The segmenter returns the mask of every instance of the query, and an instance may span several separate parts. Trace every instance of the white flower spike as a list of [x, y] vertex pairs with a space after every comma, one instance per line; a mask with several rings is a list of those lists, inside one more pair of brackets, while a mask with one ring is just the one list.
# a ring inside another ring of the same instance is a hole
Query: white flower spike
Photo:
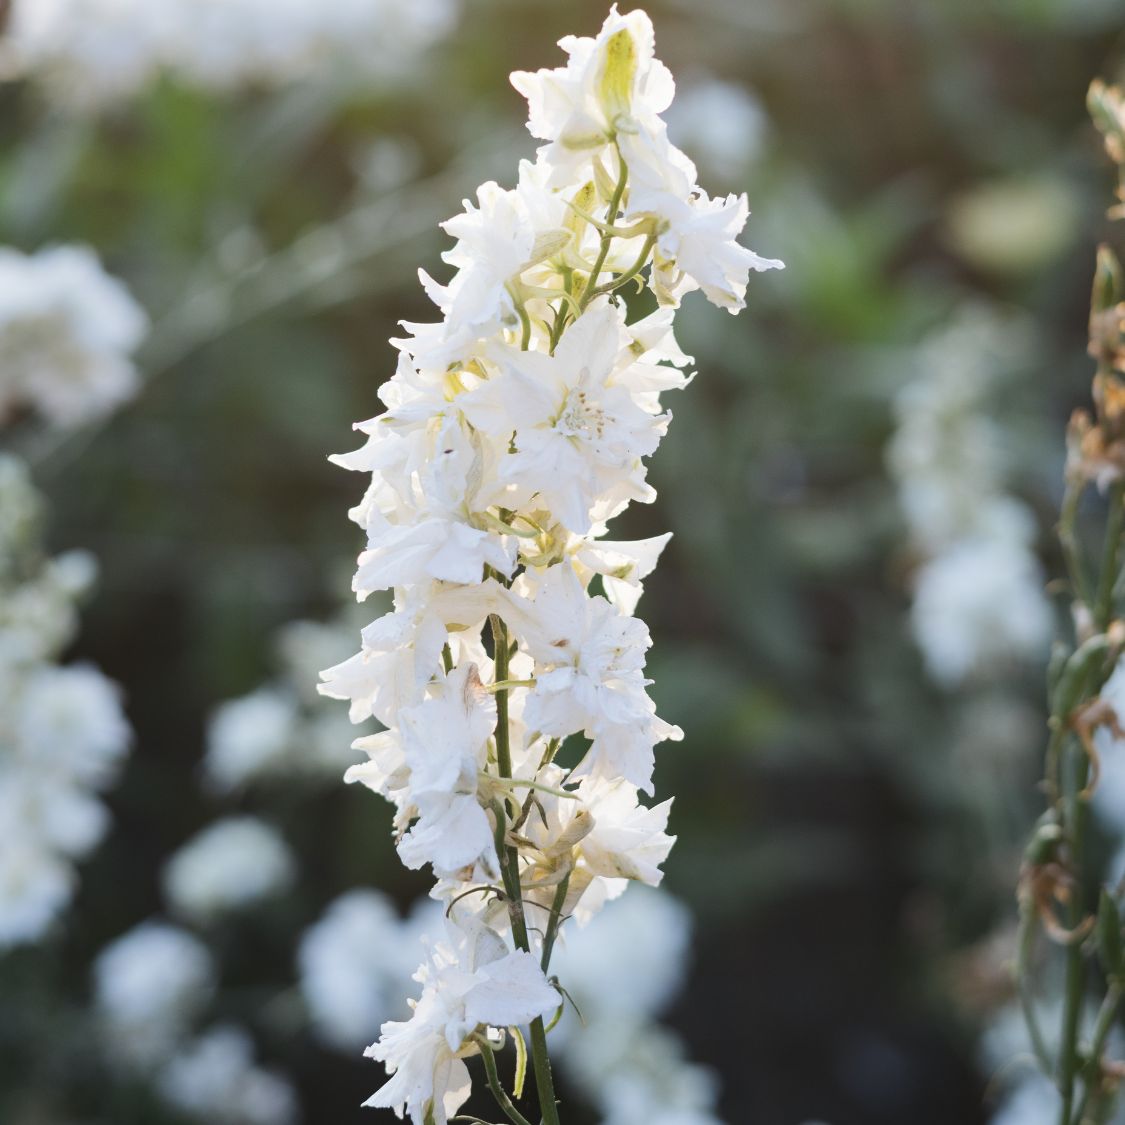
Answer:
[[[422, 273], [422, 284], [444, 318], [437, 324], [407, 324], [398, 369], [379, 392], [387, 412], [360, 425], [368, 444], [337, 463], [372, 475], [367, 494], [351, 514], [368, 536], [353, 586], [361, 599], [377, 590], [393, 590], [394, 607], [363, 631], [362, 651], [323, 674], [323, 693], [350, 701], [353, 721], [377, 717], [387, 729], [356, 741], [369, 758], [346, 774], [393, 802], [399, 855], [410, 867], [432, 866], [450, 931], [416, 976], [424, 988], [408, 1021], [386, 1023], [368, 1055], [385, 1063], [391, 1078], [366, 1104], [408, 1114], [414, 1125], [443, 1125], [469, 1097], [469, 1057], [481, 1056], [490, 1088], [509, 1121], [525, 1121], [500, 1082], [492, 1050], [509, 1030], [525, 1027], [543, 1125], [559, 1125], [543, 1024], [562, 1003], [546, 974], [565, 919], [586, 920], [633, 881], [656, 885], [674, 838], [667, 834], [670, 800], [649, 809], [637, 793], [651, 793], [655, 745], [682, 733], [656, 716], [644, 671], [650, 631], [633, 612], [668, 535], [633, 543], [608, 540], [609, 522], [633, 501], [654, 500], [645, 469], [671, 421], [660, 396], [690, 382], [672, 330], [675, 307], [694, 288], [733, 313], [744, 305], [749, 271], [779, 267], [736, 242], [749, 214], [745, 197], [711, 198], [697, 185], [694, 165], [669, 143], [661, 116], [675, 92], [671, 74], [655, 57], [653, 25], [645, 13], [613, 10], [597, 38], [565, 38], [566, 67], [511, 76], [529, 102], [531, 134], [546, 142], [510, 190], [488, 182], [444, 228], [457, 242], [443, 257], [456, 272], [444, 283]], [[626, 287], [649, 285], [658, 310], [631, 320]], [[583, 739], [582, 749], [562, 751], [571, 737]]]

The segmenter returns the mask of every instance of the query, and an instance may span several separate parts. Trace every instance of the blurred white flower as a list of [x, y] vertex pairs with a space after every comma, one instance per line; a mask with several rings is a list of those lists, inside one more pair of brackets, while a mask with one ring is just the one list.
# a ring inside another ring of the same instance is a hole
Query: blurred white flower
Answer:
[[215, 971], [210, 952], [197, 938], [178, 928], [161, 922], [146, 921], [115, 940], [98, 955], [93, 968], [96, 1009], [105, 1026], [104, 1041], [108, 1050], [128, 1064], [146, 1066], [169, 1057], [187, 1029], [190, 1021], [210, 997], [215, 985]]
[[43, 83], [52, 95], [76, 109], [86, 109], [132, 96], [160, 73], [169, 73], [190, 84], [222, 92], [250, 85], [278, 85], [312, 76], [334, 79], [348, 73], [356, 82], [407, 76], [420, 53], [451, 30], [457, 11], [456, 0], [340, 0], [315, 4], [302, 0], [73, 0], [13, 0], [1, 59], [8, 75], [30, 75]]
[[297, 719], [296, 700], [282, 690], [264, 687], [244, 697], [223, 703], [215, 710], [209, 722], [204, 770], [207, 783], [216, 792], [229, 793], [242, 788], [249, 782], [281, 768], [292, 750]]
[[1049, 1079], [1037, 1073], [1028, 1075], [1006, 1094], [995, 1113], [989, 1119], [990, 1125], [1055, 1125], [1059, 1118], [1060, 1102], [1057, 1089]]
[[36, 759], [37, 768], [54, 778], [65, 778], [93, 788], [104, 788], [113, 778], [129, 744], [131, 732], [122, 711], [119, 687], [90, 665], [53, 666], [43, 664], [26, 677], [15, 730], [17, 752]]
[[954, 686], [973, 674], [1009, 665], [1013, 659], [1045, 658], [1051, 629], [1051, 612], [1044, 593], [1045, 579], [1037, 558], [1023, 542], [1001, 538], [976, 537], [958, 542], [926, 563], [916, 575], [912, 622], [914, 633], [931, 675], [942, 684]]
[[664, 891], [632, 884], [623, 896], [607, 904], [585, 928], [567, 930], [552, 964], [583, 1015], [581, 1022], [569, 1005], [552, 1039], [558, 1044], [560, 1062], [601, 1110], [606, 1125], [716, 1125], [717, 1078], [707, 1069], [688, 1062], [677, 1036], [653, 1022], [682, 989], [688, 966], [691, 941], [691, 919], [686, 907]]
[[76, 881], [72, 862], [86, 855], [103, 837], [109, 826], [109, 812], [97, 794], [114, 782], [132, 735], [122, 710], [119, 689], [98, 670], [88, 665], [60, 666], [54, 662], [72, 638], [77, 624], [75, 600], [92, 581], [93, 565], [89, 557], [79, 552], [44, 562], [38, 536], [40, 501], [24, 465], [12, 457], [0, 457], [0, 862], [0, 948], [41, 939], [69, 901]]
[[970, 305], [960, 310], [948, 325], [923, 342], [911, 358], [915, 375], [896, 397], [897, 428], [887, 448], [887, 466], [897, 485], [913, 548], [923, 557], [913, 579], [912, 629], [930, 675], [947, 688], [1010, 667], [1015, 661], [1045, 659], [1052, 622], [1041, 566], [1035, 553], [1036, 519], [1028, 505], [1006, 493], [1011, 458], [1002, 429], [988, 416], [1000, 375], [1026, 359], [1030, 349], [1028, 331], [1024, 322]]
[[[25, 832], [23, 823], [0, 816], [0, 953], [7, 947], [38, 941], [69, 901], [73, 890], [74, 876], [69, 865], [32, 835]], [[3, 808], [3, 782], [0, 780], [0, 813], [7, 813]]]
[[165, 893], [173, 910], [186, 918], [206, 922], [223, 914], [256, 904], [287, 889], [294, 876], [294, 861], [288, 848], [278, 833], [266, 823], [249, 816], [227, 818], [208, 826], [176, 852], [167, 863], [163, 876]]
[[[587, 1022], [627, 1019], [654, 1020], [681, 990], [687, 970], [692, 932], [691, 915], [685, 906], [668, 893], [641, 885], [633, 885], [618, 899], [608, 904], [586, 927], [566, 930], [553, 962]], [[571, 1027], [569, 1016], [560, 1027]]]
[[290, 1125], [298, 1119], [297, 1099], [291, 1084], [281, 1075], [254, 1065], [254, 1043], [245, 1031], [229, 1024], [212, 1028], [186, 1047], [166, 1065], [159, 1078], [159, 1089], [164, 1098], [179, 1111], [210, 1125]]
[[768, 124], [762, 105], [742, 86], [724, 80], [709, 79], [688, 85], [682, 84], [666, 116], [670, 138], [718, 179], [730, 183], [739, 178], [760, 155]]
[[53, 426], [70, 429], [108, 413], [133, 396], [138, 386], [137, 373], [129, 357], [146, 333], [147, 316], [121, 283], [104, 272], [94, 252], [82, 246], [60, 246], [29, 255], [7, 248], [0, 249], [0, 421], [18, 407], [31, 407]]
[[329, 1045], [344, 1051], [358, 1050], [371, 1040], [379, 1026], [388, 1019], [406, 1016], [405, 993], [419, 955], [418, 936], [410, 932], [387, 897], [373, 890], [355, 889], [339, 897], [329, 906], [322, 918], [302, 935], [298, 952], [300, 985], [317, 1034]]

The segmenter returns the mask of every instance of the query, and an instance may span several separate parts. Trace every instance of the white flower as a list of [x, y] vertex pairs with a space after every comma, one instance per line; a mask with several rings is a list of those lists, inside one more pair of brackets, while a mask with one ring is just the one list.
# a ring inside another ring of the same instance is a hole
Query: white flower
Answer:
[[134, 394], [139, 380], [129, 357], [146, 332], [147, 318], [123, 285], [103, 271], [94, 253], [85, 247], [68, 246], [44, 250], [31, 257], [10, 249], [0, 249], [0, 417], [17, 407], [32, 406], [56, 427], [73, 427], [110, 412]]
[[0, 578], [18, 554], [25, 551], [41, 515], [41, 501], [39, 495], [32, 485], [27, 467], [22, 461], [12, 455], [0, 454]]
[[430, 1112], [436, 1125], [445, 1125], [469, 1096], [469, 1077], [462, 1058], [479, 1050], [468, 1038], [479, 1028], [519, 1026], [554, 1012], [562, 1001], [531, 955], [522, 951], [511, 952], [497, 934], [477, 924], [464, 931], [450, 924], [449, 941], [433, 945], [428, 960], [415, 976], [424, 989], [408, 1022], [384, 1024], [381, 1039], [364, 1053], [386, 1064], [390, 1078], [364, 1105], [379, 1108], [393, 1108], [401, 1118], [404, 1107], [415, 1125], [424, 1125]]
[[204, 770], [209, 785], [218, 792], [227, 793], [240, 789], [252, 780], [283, 768], [292, 749], [298, 717], [296, 703], [292, 696], [273, 688], [262, 688], [244, 697], [226, 702], [217, 708], [210, 719]]
[[554, 183], [573, 183], [583, 165], [619, 134], [641, 133], [656, 126], [657, 115], [669, 107], [676, 87], [669, 70], [654, 57], [654, 32], [650, 18], [640, 9], [621, 16], [614, 5], [597, 38], [567, 36], [558, 43], [569, 56], [567, 67], [533, 73], [518, 71], [511, 75], [512, 85], [529, 100], [528, 128], [533, 136], [550, 141], [543, 158], [557, 170]]
[[73, 890], [73, 876], [70, 867], [48, 849], [40, 846], [33, 836], [25, 835], [19, 822], [8, 821], [0, 830], [0, 952], [9, 947], [39, 940], [69, 901]]
[[113, 778], [130, 741], [131, 733], [121, 708], [119, 688], [94, 667], [79, 665], [63, 667], [45, 665], [33, 672], [25, 682], [16, 727], [16, 740], [23, 753], [36, 759], [38, 768], [58, 778], [75, 780], [91, 788], [105, 788]]
[[412, 942], [403, 939], [406, 926], [387, 897], [373, 890], [355, 889], [331, 902], [323, 917], [302, 935], [298, 952], [301, 989], [318, 1035], [330, 1045], [346, 1052], [363, 1046], [370, 1038], [373, 1030], [405, 1007], [404, 994], [418, 956]]
[[244, 1031], [234, 1026], [220, 1025], [209, 1030], [168, 1063], [160, 1075], [159, 1088], [164, 1098], [180, 1112], [212, 1125], [290, 1125], [297, 1120], [298, 1110], [295, 1093], [287, 1080], [274, 1072], [255, 1066], [253, 1042]]
[[299, 0], [63, 0], [14, 0], [0, 60], [8, 72], [32, 75], [69, 108], [87, 111], [133, 96], [160, 73], [167, 71], [185, 82], [222, 92], [253, 84], [279, 85], [309, 77], [349, 76], [356, 81], [408, 79], [421, 51], [450, 31], [456, 13], [455, 0], [420, 0], [406, 5], [394, 0], [336, 0], [329, 4], [311, 5]]
[[[555, 967], [588, 1022], [648, 1020], [657, 1017], [682, 989], [691, 945], [691, 919], [687, 909], [668, 893], [641, 886], [632, 886], [619, 899], [608, 904], [586, 927], [568, 931], [559, 950]], [[567, 1017], [567, 1027], [573, 1030], [573, 1022]]]
[[398, 845], [400, 857], [412, 869], [430, 862], [439, 876], [479, 863], [495, 878], [498, 873], [492, 824], [478, 800], [478, 774], [487, 761], [487, 743], [496, 722], [495, 701], [481, 686], [475, 665], [459, 667], [433, 689], [433, 696], [414, 707], [404, 709], [398, 716], [405, 764], [409, 771], [412, 802], [418, 812], [418, 819]]
[[669, 418], [649, 414], [636, 403], [628, 387], [613, 379], [625, 340], [620, 312], [610, 304], [586, 312], [564, 336], [554, 355], [497, 345], [490, 354], [502, 372], [465, 396], [461, 404], [466, 417], [480, 430], [497, 439], [512, 435], [514, 454], [504, 459], [500, 478], [510, 486], [505, 498], [506, 507], [546, 507], [564, 527], [580, 535], [590, 531], [595, 503], [604, 494], [612, 494], [612, 509], [603, 514], [606, 519], [631, 499], [650, 501], [654, 493], [645, 483], [641, 459], [655, 451]]
[[645, 623], [621, 613], [601, 596], [588, 597], [572, 567], [564, 564], [546, 569], [529, 599], [517, 596], [515, 603], [518, 616], [516, 627], [536, 663], [536, 683], [524, 706], [524, 722], [553, 739], [583, 731], [593, 740], [585, 767], [605, 777], [620, 776], [650, 793], [654, 746], [658, 741], [683, 737], [681, 731], [657, 718], [643, 678], [644, 653], [651, 644]]
[[929, 562], [916, 574], [912, 626], [931, 675], [941, 684], [954, 685], [973, 674], [1016, 659], [1045, 658], [1051, 623], [1050, 609], [1043, 594], [1044, 581], [1038, 560], [1024, 543], [1009, 538], [978, 538], [959, 541]]
[[256, 818], [243, 816], [225, 819], [210, 825], [177, 851], [168, 862], [164, 871], [164, 890], [173, 909], [185, 917], [204, 922], [230, 911], [247, 907], [285, 891], [293, 879], [294, 863], [289, 850], [275, 830]]
[[458, 269], [450, 284], [442, 287], [423, 271], [419, 271], [426, 292], [443, 313], [446, 339], [472, 339], [464, 330], [477, 330], [476, 335], [483, 335], [502, 324], [515, 324], [516, 314], [511, 284], [517, 276], [568, 240], [564, 225], [568, 213], [561, 197], [548, 192], [542, 183], [542, 170], [523, 160], [517, 188], [505, 191], [492, 181], [478, 187], [476, 208], [468, 199], [464, 201], [465, 212], [441, 224], [444, 230], [458, 240], [456, 246], [442, 255], [444, 261]]
[[[423, 285], [445, 318], [438, 324], [407, 324], [396, 372], [379, 392], [387, 411], [359, 425], [368, 442], [337, 462], [372, 478], [352, 517], [368, 534], [352, 585], [359, 598], [393, 589], [394, 608], [364, 629], [362, 651], [322, 673], [322, 693], [349, 701], [352, 721], [376, 718], [387, 728], [354, 743], [369, 756], [345, 774], [394, 802], [397, 845], [405, 864], [435, 868], [434, 898], [454, 911], [447, 943], [439, 944], [418, 976], [424, 987], [410, 1021], [388, 1024], [370, 1055], [387, 1063], [391, 1078], [368, 1104], [408, 1112], [416, 1125], [442, 1125], [469, 1097], [465, 1058], [481, 1049], [480, 1033], [545, 1016], [559, 1005], [543, 974], [559, 927], [570, 916], [583, 924], [632, 880], [656, 884], [673, 839], [666, 833], [670, 801], [649, 809], [638, 803], [638, 788], [651, 793], [654, 744], [682, 733], [657, 717], [643, 676], [649, 631], [631, 612], [668, 536], [633, 542], [610, 540], [608, 522], [633, 502], [653, 500], [645, 466], [669, 424], [660, 396], [690, 380], [672, 329], [674, 306], [693, 288], [733, 311], [743, 303], [749, 270], [777, 267], [735, 242], [748, 214], [744, 197], [711, 200], [697, 185], [694, 165], [669, 143], [660, 116], [674, 92], [671, 77], [654, 56], [652, 24], [642, 11], [621, 15], [614, 8], [597, 39], [564, 39], [567, 67], [512, 77], [530, 104], [530, 131], [547, 142], [510, 192], [488, 182], [445, 229], [458, 240], [444, 258], [456, 271], [444, 286], [422, 274]], [[696, 1070], [677, 1065], [686, 1098], [661, 1095], [644, 1103], [651, 1120], [705, 1121], [710, 1108]], [[647, 280], [661, 307], [630, 325], [619, 288]], [[556, 761], [566, 738], [580, 735], [590, 740], [582, 762], [568, 772]], [[605, 1106], [624, 1124], [625, 1094]]]
[[209, 951], [199, 940], [183, 930], [161, 922], [147, 921], [115, 940], [99, 954], [94, 964], [95, 1001], [100, 1015], [105, 1022], [105, 1037], [108, 1047], [127, 1062], [144, 1066], [161, 1061], [172, 1053], [192, 1017], [208, 999], [215, 986], [215, 971]]

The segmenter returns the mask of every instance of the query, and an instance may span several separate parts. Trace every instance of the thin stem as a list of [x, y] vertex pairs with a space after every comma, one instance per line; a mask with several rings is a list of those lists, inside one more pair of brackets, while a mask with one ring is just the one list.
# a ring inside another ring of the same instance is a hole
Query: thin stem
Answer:
[[482, 1038], [477, 1039], [486, 1073], [488, 1086], [501, 1109], [514, 1125], [532, 1125], [520, 1112], [514, 1104], [500, 1081], [493, 1052], [490, 1044]]
[[650, 233], [646, 238], [638, 257], [630, 267], [611, 282], [605, 284], [594, 290], [593, 296], [603, 295], [614, 292], [626, 284], [640, 273], [647, 262], [657, 237], [654, 233]]
[[1029, 966], [1036, 929], [1036, 913], [1030, 905], [1022, 909], [1017, 950], [1017, 983], [1019, 999], [1033, 1049], [1040, 1066], [1046, 1075], [1052, 1075], [1055, 1069], [1051, 1059], [1035, 1008], [1034, 998], [1031, 994], [1029, 986]]
[[522, 302], [516, 304], [518, 313], [522, 325], [521, 344], [520, 346], [522, 351], [527, 351], [530, 345], [531, 335], [531, 323], [529, 315], [526, 308]]
[[552, 904], [550, 916], [544, 940], [541, 964], [544, 974], [548, 970], [554, 946], [561, 920], [561, 914], [568, 892], [570, 876], [569, 872], [559, 884]]
[[[598, 287], [598, 279], [608, 255], [613, 238], [611, 234], [603, 233], [598, 256], [588, 278], [579, 302], [582, 310], [588, 305]], [[619, 177], [607, 210], [609, 224], [612, 225], [617, 215], [627, 182], [628, 170], [619, 149], [617, 151], [620, 168]]]
[[[505, 841], [506, 818], [501, 803], [493, 805], [497, 823], [497, 847], [515, 942], [520, 950], [530, 953], [530, 944], [522, 899], [518, 850]], [[538, 1016], [530, 1025], [531, 1051], [537, 1091], [544, 1125], [560, 1125], [543, 1020]], [[495, 732], [498, 771], [501, 778], [510, 780], [512, 776], [507, 688], [496, 691], [497, 721]], [[490, 618], [494, 655], [496, 681], [507, 681], [509, 673], [509, 651], [510, 641], [507, 625], [499, 615], [493, 614]]]
[[1076, 532], [1077, 512], [1082, 490], [1078, 484], [1068, 483], [1064, 497], [1057, 533], [1062, 548], [1067, 569], [1076, 598], [1087, 605], [1091, 605], [1091, 594], [1080, 551]]
[[[1084, 1000], [1086, 973], [1081, 940], [1075, 940], [1067, 947], [1066, 956], [1064, 1011], [1059, 1064], [1059, 1084], [1062, 1097], [1060, 1125], [1073, 1125], [1072, 1109], [1078, 1061], [1078, 1044]], [[1086, 811], [1086, 802], [1082, 795], [1088, 780], [1089, 760], [1084, 752], [1072, 752], [1072, 777], [1065, 801], [1071, 869], [1075, 874], [1076, 884], [1072, 890], [1068, 910], [1069, 926], [1074, 931], [1082, 924], [1084, 900], [1082, 880]]]
[[1125, 483], [1116, 482], [1110, 492], [1106, 534], [1102, 564], [1094, 607], [1095, 624], [1099, 631], [1104, 632], [1111, 620], [1113, 609], [1113, 593], [1119, 573], [1118, 554], [1122, 532], [1123, 518], [1125, 514]]
[[1083, 1090], [1073, 1118], [1075, 1125], [1081, 1125], [1101, 1068], [1101, 1057], [1108, 1037], [1114, 1023], [1122, 996], [1122, 986], [1114, 981], [1110, 986], [1104, 999], [1096, 1021], [1089, 1059], [1083, 1075]]

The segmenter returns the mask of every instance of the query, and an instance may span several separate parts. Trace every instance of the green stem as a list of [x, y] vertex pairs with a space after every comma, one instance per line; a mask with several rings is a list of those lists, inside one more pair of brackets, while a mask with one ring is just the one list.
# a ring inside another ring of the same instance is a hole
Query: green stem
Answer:
[[[579, 302], [581, 309], [585, 308], [593, 297], [598, 287], [598, 279], [608, 255], [613, 238], [612, 234], [603, 233], [598, 256], [588, 278]], [[618, 148], [617, 152], [620, 168], [619, 177], [607, 210], [609, 225], [614, 223], [623, 197], [628, 175], [628, 170]]]
[[1079, 485], [1068, 483], [1063, 502], [1057, 532], [1074, 593], [1078, 600], [1087, 605], [1091, 605], [1091, 596], [1078, 542], [1076, 528], [1078, 506], [1082, 490]]
[[548, 970], [554, 945], [561, 922], [561, 914], [568, 892], [570, 876], [569, 872], [559, 884], [551, 908], [550, 917], [544, 939], [541, 966], [545, 974]]
[[[1078, 1044], [1084, 1000], [1085, 968], [1081, 940], [1068, 945], [1066, 957], [1065, 994], [1059, 1076], [1061, 1096], [1060, 1125], [1077, 1125], [1081, 1118], [1073, 1115], [1075, 1087], [1078, 1065]], [[1083, 793], [1088, 781], [1090, 764], [1087, 754], [1080, 748], [1072, 748], [1073, 758], [1072, 777], [1064, 799], [1065, 825], [1069, 849], [1069, 866], [1075, 880], [1068, 911], [1069, 926], [1076, 930], [1082, 923], [1084, 915], [1084, 889], [1082, 882], [1087, 806]], [[1113, 594], [1118, 579], [1120, 545], [1125, 507], [1125, 483], [1118, 482], [1111, 488], [1103, 554], [1093, 609], [1094, 628], [1104, 634], [1113, 616]]]
[[[530, 953], [531, 949], [522, 899], [518, 850], [505, 842], [506, 816], [498, 801], [494, 808], [497, 819], [497, 845], [515, 943], [520, 950]], [[531, 1051], [537, 1091], [544, 1125], [560, 1125], [543, 1020], [538, 1016], [530, 1025]], [[507, 688], [496, 692], [497, 722], [495, 733], [498, 772], [503, 779], [512, 778]], [[509, 672], [509, 635], [506, 623], [497, 614], [490, 616], [496, 681], [507, 681]]]
[[[1059, 1063], [1059, 1084], [1062, 1097], [1060, 1125], [1073, 1125], [1072, 1111], [1078, 1060], [1078, 1047], [1084, 999], [1086, 972], [1081, 940], [1073, 940], [1066, 949], [1065, 991], [1062, 1036]], [[1086, 802], [1081, 795], [1088, 781], [1089, 759], [1085, 752], [1072, 746], [1072, 777], [1065, 800], [1070, 867], [1077, 883], [1072, 889], [1068, 910], [1069, 927], [1074, 931], [1081, 925], [1084, 914], [1084, 891], [1082, 880], [1086, 811]]]
[[1116, 482], [1110, 492], [1106, 534], [1102, 564], [1094, 607], [1095, 625], [1099, 632], [1104, 632], [1110, 623], [1113, 611], [1113, 594], [1119, 574], [1118, 569], [1118, 555], [1125, 512], [1125, 483]]
[[1036, 929], [1037, 912], [1030, 905], [1022, 908], [1017, 951], [1017, 966], [1016, 975], [1019, 999], [1032, 1047], [1041, 1068], [1046, 1075], [1053, 1075], [1054, 1067], [1042, 1031], [1029, 986], [1030, 977], [1029, 966]]
[[1089, 1060], [1083, 1074], [1083, 1090], [1073, 1118], [1075, 1125], [1081, 1125], [1100, 1072], [1102, 1055], [1106, 1041], [1113, 1026], [1122, 996], [1122, 986], [1116, 982], [1111, 984], [1102, 1004], [1096, 1021]]
[[501, 1109], [514, 1125], [530, 1125], [529, 1121], [522, 1115], [511, 1100], [507, 1092], [500, 1081], [493, 1052], [490, 1044], [481, 1037], [478, 1041], [485, 1069], [489, 1088]]
[[611, 282], [601, 286], [594, 290], [593, 296], [608, 294], [613, 292], [622, 287], [639, 274], [647, 262], [656, 240], [656, 235], [650, 233], [646, 238], [638, 257], [630, 267]]

